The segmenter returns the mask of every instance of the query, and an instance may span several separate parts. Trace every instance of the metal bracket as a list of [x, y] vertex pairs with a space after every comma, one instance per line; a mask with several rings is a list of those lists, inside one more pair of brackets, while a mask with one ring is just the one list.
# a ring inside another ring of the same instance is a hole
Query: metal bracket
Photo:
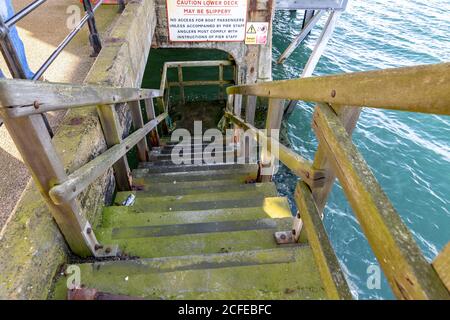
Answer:
[[91, 251], [96, 258], [113, 257], [117, 256], [121, 253], [117, 245], [101, 245], [96, 238], [96, 237], [89, 222], [88, 221], [83, 229], [82, 235]]
[[292, 230], [288, 231], [283, 231], [275, 232], [274, 236], [276, 241], [278, 245], [285, 244], [291, 244], [298, 243], [301, 233], [303, 225], [303, 223], [300, 217], [300, 216], [299, 212], [297, 214], [293, 221], [293, 226]]

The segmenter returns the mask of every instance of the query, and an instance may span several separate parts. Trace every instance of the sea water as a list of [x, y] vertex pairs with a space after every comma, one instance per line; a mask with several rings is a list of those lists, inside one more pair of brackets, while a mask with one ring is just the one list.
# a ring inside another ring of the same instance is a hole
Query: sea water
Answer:
[[[364, 108], [352, 139], [369, 165], [378, 181], [411, 232], [428, 261], [432, 261], [450, 239], [450, 117]], [[313, 75], [324, 75], [444, 62], [450, 61], [450, 0], [399, 0], [350, 0], [347, 11], [342, 14], [334, 33]], [[343, 267], [355, 298], [363, 299], [372, 298], [386, 299], [394, 297], [384, 276], [379, 289], [367, 284], [368, 278], [378, 264], [340, 186], [336, 183], [330, 196], [325, 212], [324, 222], [332, 244]], [[274, 62], [299, 32], [302, 22], [303, 12], [276, 11], [274, 26], [273, 75], [274, 80], [293, 78], [300, 75], [326, 20], [324, 16], [309, 36], [281, 66]], [[311, 119], [313, 108], [311, 104], [299, 103], [287, 123], [289, 140], [296, 151], [312, 159], [317, 148], [317, 141], [311, 127]], [[281, 168], [276, 178], [279, 192], [291, 197], [297, 178], [288, 172], [285, 168]]]

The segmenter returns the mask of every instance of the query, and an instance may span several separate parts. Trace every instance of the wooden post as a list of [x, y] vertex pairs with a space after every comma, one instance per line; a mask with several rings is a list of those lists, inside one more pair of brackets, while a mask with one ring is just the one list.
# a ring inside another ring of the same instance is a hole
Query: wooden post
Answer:
[[90, 256], [93, 252], [95, 243], [89, 244], [83, 235], [85, 228], [88, 223], [85, 217], [81, 215], [81, 211], [75, 200], [59, 205], [55, 205], [49, 196], [49, 190], [54, 186], [65, 181], [67, 177], [66, 173], [53, 145], [41, 115], [35, 115], [13, 119], [8, 117], [6, 113], [3, 116], [5, 125], [16, 146], [20, 152], [24, 162], [28, 167], [32, 175], [36, 185], [50, 209], [53, 216], [59, 228], [72, 251], [76, 254], [83, 257]]
[[[134, 101], [128, 103], [130, 110], [131, 113], [134, 130], [138, 130], [144, 126], [144, 123], [140, 106], [140, 102], [138, 101]], [[146, 139], [145, 138], [138, 142], [137, 146], [138, 154], [137, 152], [138, 159], [140, 162], [144, 162], [148, 161], [148, 156], [149, 158], [148, 151], [149, 151]]]
[[[280, 130], [284, 109], [284, 104], [285, 100], [281, 99], [269, 98], [269, 105], [267, 113], [266, 125], [267, 133], [267, 137], [271, 137], [271, 130]], [[267, 148], [263, 148], [261, 154], [260, 174], [258, 180], [262, 182], [268, 182], [272, 180], [272, 174], [261, 174], [261, 172], [264, 168], [264, 171], [271, 167], [273, 170], [274, 163], [270, 162], [269, 164], [264, 163], [272, 158], [271, 152], [268, 151]]]
[[[109, 148], [115, 145], [120, 143], [122, 140], [121, 132], [119, 122], [117, 118], [117, 114], [114, 105], [97, 105], [97, 110], [101, 123], [106, 143]], [[129, 166], [128, 161], [125, 155], [119, 160], [113, 166], [116, 183], [118, 190], [122, 191], [126, 191], [131, 190], [131, 179]]]
[[254, 125], [255, 120], [256, 106], [257, 97], [255, 96], [248, 96], [247, 98], [247, 102], [245, 112], [245, 118], [246, 122], [252, 125]]
[[[150, 121], [156, 118], [156, 115], [152, 98], [144, 100], [145, 104], [146, 113], [148, 121]], [[157, 127], [155, 129], [151, 131], [148, 138], [149, 142], [152, 147], [157, 147], [160, 145], [160, 141], [158, 132]], [[163, 121], [163, 126], [167, 122]]]
[[[319, 170], [323, 170], [326, 179], [324, 185], [319, 188], [312, 188], [312, 193], [316, 203], [317, 208], [321, 216], [323, 216], [323, 210], [325, 206], [328, 196], [333, 186], [336, 176], [331, 167], [323, 147], [319, 142], [319, 146], [315, 155], [313, 163], [313, 169]], [[346, 130], [349, 135], [351, 135], [355, 127], [360, 115], [361, 108], [357, 107], [341, 107], [340, 109], [336, 108], [338, 116]]]
[[219, 81], [222, 83], [219, 86], [219, 100], [223, 100], [224, 87], [223, 83], [224, 79], [224, 68], [223, 64], [220, 64], [219, 67]]
[[183, 77], [182, 66], [180, 65], [179, 64], [177, 68], [178, 70], [178, 80], [179, 84], [180, 96], [182, 104], [185, 104], [185, 95], [183, 81]]

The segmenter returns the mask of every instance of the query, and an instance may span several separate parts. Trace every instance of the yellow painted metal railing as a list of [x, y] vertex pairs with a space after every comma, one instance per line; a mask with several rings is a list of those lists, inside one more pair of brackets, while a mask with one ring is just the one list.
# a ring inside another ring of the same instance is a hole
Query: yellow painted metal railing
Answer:
[[[237, 95], [246, 95], [270, 98], [266, 124], [267, 129], [279, 129], [284, 109], [284, 99], [316, 102], [312, 126], [320, 144], [313, 160], [306, 159], [284, 146], [278, 146], [278, 159], [301, 178], [296, 188], [295, 197], [299, 211], [292, 228], [293, 238], [298, 239], [301, 233], [306, 233], [320, 271], [327, 292], [330, 297], [344, 299], [349, 297], [348, 288], [339, 271], [338, 263], [327, 236], [321, 220], [326, 200], [336, 177], [337, 177], [370, 245], [382, 268], [395, 295], [403, 299], [449, 299], [450, 254], [448, 245], [432, 264], [426, 260], [409, 231], [375, 178], [369, 167], [353, 143], [351, 137], [362, 107], [378, 108], [446, 115], [450, 115], [450, 63], [329, 76], [304, 78], [228, 87], [229, 101], [227, 116], [235, 126], [258, 132], [254, 125], [241, 120], [241, 107], [233, 98]], [[264, 137], [270, 146], [279, 142], [269, 137]]]

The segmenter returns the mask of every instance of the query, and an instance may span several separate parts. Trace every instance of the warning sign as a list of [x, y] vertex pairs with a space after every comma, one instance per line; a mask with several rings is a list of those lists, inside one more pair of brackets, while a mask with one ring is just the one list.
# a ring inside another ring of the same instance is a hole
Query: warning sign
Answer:
[[245, 43], [245, 44], [249, 44], [264, 45], [267, 43], [267, 39], [269, 23], [267, 22], [248, 22], [246, 26]]
[[167, 0], [167, 8], [169, 32], [169, 41], [185, 42], [220, 41], [244, 41], [246, 28], [245, 27], [247, 11], [247, 0]]

